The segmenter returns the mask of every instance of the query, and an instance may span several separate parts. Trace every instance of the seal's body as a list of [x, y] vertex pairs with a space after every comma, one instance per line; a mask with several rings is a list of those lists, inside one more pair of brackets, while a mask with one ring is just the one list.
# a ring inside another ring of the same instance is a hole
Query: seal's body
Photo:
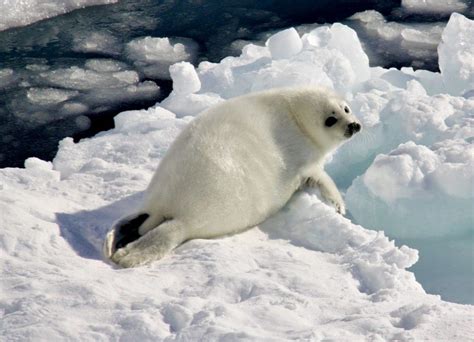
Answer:
[[105, 255], [118, 264], [127, 267], [139, 265], [158, 259], [186, 240], [197, 238], [210, 238], [245, 230], [260, 223], [284, 206], [294, 192], [304, 185], [319, 186], [323, 197], [333, 204], [339, 212], [345, 213], [343, 200], [332, 180], [323, 170], [324, 157], [361, 127], [344, 101], [331, 91], [319, 88], [284, 88], [244, 96], [226, 101], [202, 113], [183, 130], [162, 160], [147, 190], [145, 199], [139, 212], [120, 220], [108, 234], [105, 243]]

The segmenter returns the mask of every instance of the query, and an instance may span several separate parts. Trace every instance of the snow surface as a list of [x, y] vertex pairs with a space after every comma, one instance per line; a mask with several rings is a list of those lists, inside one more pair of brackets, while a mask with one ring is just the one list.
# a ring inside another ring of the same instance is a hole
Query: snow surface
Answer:
[[[202, 62], [196, 70], [183, 62], [170, 68], [175, 89], [166, 100], [147, 110], [122, 112], [115, 118], [116, 128], [75, 144], [70, 138], [63, 139], [53, 163], [31, 158], [25, 162], [25, 169], [0, 169], [0, 221], [4, 231], [0, 238], [1, 289], [0, 294], [0, 336], [7, 340], [120, 340], [126, 341], [187, 340], [343, 340], [398, 341], [425, 340], [467, 341], [474, 336], [474, 306], [443, 302], [439, 296], [427, 294], [407, 269], [418, 260], [417, 250], [397, 246], [380, 231], [369, 230], [351, 222], [320, 201], [315, 191], [297, 193], [286, 207], [258, 227], [238, 235], [212, 240], [191, 240], [160, 261], [137, 269], [118, 269], [101, 260], [101, 243], [113, 220], [130, 212], [139, 202], [154, 170], [173, 140], [198, 112], [227, 98], [262, 89], [303, 84], [320, 84], [335, 88], [347, 97], [365, 129], [335, 154], [327, 167], [341, 188], [347, 188], [348, 209], [359, 223], [364, 219], [358, 205], [389, 206], [393, 213], [393, 237], [404, 233], [405, 212], [416, 214], [414, 231], [431, 231], [447, 236], [471, 230], [473, 226], [446, 226], [444, 220], [434, 220], [425, 226], [419, 219], [428, 212], [439, 218], [449, 210], [472, 221], [472, 211], [463, 209], [472, 202], [471, 182], [473, 98], [466, 95], [470, 85], [450, 90], [451, 70], [463, 70], [468, 60], [450, 59], [441, 74], [422, 71], [370, 68], [355, 31], [341, 24], [318, 28], [300, 37], [288, 32], [264, 46], [246, 45], [239, 57], [227, 57], [219, 63]], [[87, 70], [69, 70], [93, 76], [93, 72], [119, 73], [121, 85], [136, 79], [130, 72], [123, 74], [112, 65], [90, 63]], [[472, 26], [463, 24], [468, 19], [453, 14], [446, 30], [457, 31], [459, 37], [472, 35]], [[49, 90], [30, 95], [38, 102], [63, 101], [74, 94]], [[383, 214], [366, 227], [384, 230], [388, 223]], [[53, 82], [72, 82], [71, 77], [57, 77], [47, 70], [45, 76]], [[288, 44], [290, 53], [283, 57], [281, 44]], [[3, 71], [5, 82], [11, 80], [11, 73]], [[88, 84], [96, 86], [94, 77], [86, 77]], [[449, 34], [447, 44], [457, 35]], [[463, 49], [453, 42], [454, 49]]]
[[2, 31], [12, 27], [16, 27], [28, 25], [34, 23], [34, 22], [70, 12], [76, 9], [94, 5], [109, 4], [118, 2], [118, 0], [0, 0], [0, 31]]

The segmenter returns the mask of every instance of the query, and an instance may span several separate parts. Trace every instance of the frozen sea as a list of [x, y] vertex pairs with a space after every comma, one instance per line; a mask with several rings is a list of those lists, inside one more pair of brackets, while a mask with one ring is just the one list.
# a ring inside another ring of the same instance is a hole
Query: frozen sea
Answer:
[[[226, 2], [218, 6], [196, 3], [137, 1], [49, 1], [50, 5], [62, 4], [61, 10], [35, 7], [40, 2], [18, 9], [0, 23], [0, 125], [3, 167], [0, 171], [0, 267], [2, 271], [0, 299], [0, 336], [8, 340], [267, 340], [271, 339], [344, 340], [436, 340], [465, 341], [474, 337], [474, 200], [474, 96], [474, 28], [472, 4], [466, 1], [435, 1], [369, 2], [337, 12], [309, 2], [289, 7], [287, 3], [261, 4]], [[134, 209], [161, 158], [177, 134], [201, 111], [228, 98], [270, 88], [313, 84], [328, 86], [345, 95], [365, 129], [330, 158], [325, 166], [342, 191], [349, 211], [344, 219], [311, 191], [297, 193], [281, 212], [244, 234], [213, 240], [196, 240], [185, 244], [165, 259], [146, 267], [122, 271], [104, 262], [100, 252], [102, 239], [113, 221]], [[0, 13], [13, 3], [6, 0], [0, 4]]]

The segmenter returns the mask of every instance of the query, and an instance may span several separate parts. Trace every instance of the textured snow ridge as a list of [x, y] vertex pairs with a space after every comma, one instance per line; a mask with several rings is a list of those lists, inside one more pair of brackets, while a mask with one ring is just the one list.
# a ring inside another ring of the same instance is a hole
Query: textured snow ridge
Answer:
[[109, 4], [118, 2], [118, 0], [0, 0], [0, 13], [3, 13], [0, 17], [0, 31], [13, 27], [23, 26], [31, 24], [37, 21], [49, 18], [70, 12], [76, 9], [94, 5]]
[[[332, 87], [346, 95], [364, 124], [364, 131], [335, 155], [328, 166], [342, 188], [348, 187], [348, 203], [359, 182], [366, 190], [357, 200], [390, 203], [412, 196], [459, 198], [459, 202], [473, 200], [466, 188], [471, 180], [468, 170], [472, 157], [468, 144], [468, 117], [474, 105], [470, 99], [459, 94], [446, 95], [442, 75], [428, 72], [371, 68], [354, 31], [340, 23], [327, 27], [321, 27], [301, 36], [291, 29], [271, 37], [265, 46], [246, 45], [240, 57], [229, 57], [216, 64], [204, 62], [196, 69], [184, 61], [169, 68], [174, 88], [169, 98], [147, 110], [123, 112], [115, 118], [116, 128], [75, 144], [69, 137], [61, 142], [57, 156], [52, 163], [33, 158], [26, 160], [24, 169], [0, 169], [0, 205], [2, 233], [0, 237], [1, 290], [0, 295], [0, 340], [121, 340], [125, 341], [272, 340], [410, 341], [415, 340], [467, 341], [474, 336], [473, 306], [449, 303], [425, 292], [408, 268], [418, 260], [418, 252], [406, 246], [397, 246], [380, 231], [368, 230], [339, 215], [311, 190], [297, 193], [281, 211], [259, 226], [238, 235], [211, 240], [192, 240], [163, 259], [148, 266], [134, 269], [118, 269], [102, 260], [101, 245], [105, 234], [114, 220], [132, 211], [139, 202], [156, 167], [179, 132], [202, 110], [224, 99], [262, 89], [307, 84], [320, 84]], [[34, 101], [66, 101], [73, 93], [44, 90], [31, 94]], [[379, 173], [397, 174], [388, 191], [380, 185]], [[381, 218], [371, 228], [384, 229], [386, 224]], [[127, 84], [132, 75], [118, 77]], [[97, 65], [94, 70], [104, 72], [105, 65]], [[51, 82], [65, 82], [50, 74]], [[357, 205], [348, 205], [355, 217]], [[453, 188], [442, 185], [455, 180]], [[411, 207], [395, 206], [403, 212]], [[94, 78], [85, 78], [94, 85]]]

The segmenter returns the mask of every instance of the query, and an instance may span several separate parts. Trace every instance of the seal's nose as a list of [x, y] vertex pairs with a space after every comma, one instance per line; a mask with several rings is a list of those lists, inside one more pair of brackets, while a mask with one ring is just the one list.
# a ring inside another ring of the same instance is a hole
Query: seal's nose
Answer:
[[356, 122], [353, 122], [348, 125], [348, 129], [351, 135], [360, 131], [361, 130], [361, 126], [360, 124]]

